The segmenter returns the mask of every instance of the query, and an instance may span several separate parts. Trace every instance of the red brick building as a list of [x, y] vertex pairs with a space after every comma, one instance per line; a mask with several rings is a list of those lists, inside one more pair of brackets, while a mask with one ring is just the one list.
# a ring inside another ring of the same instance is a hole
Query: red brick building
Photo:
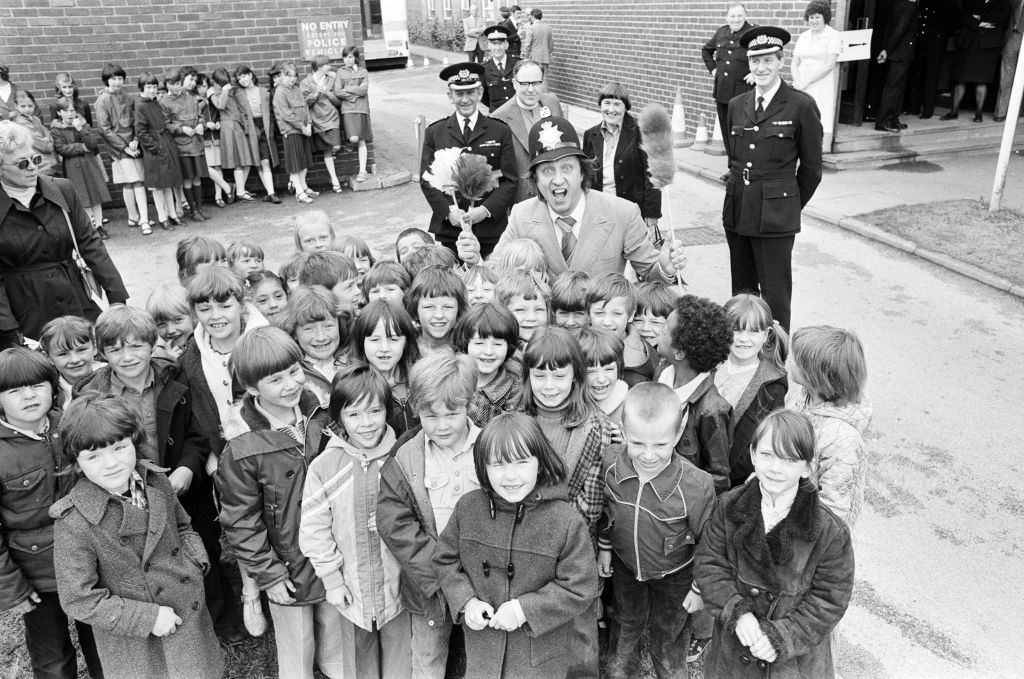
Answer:
[[[161, 74], [169, 67], [191, 65], [208, 74], [220, 66], [232, 71], [237, 64], [249, 64], [266, 85], [266, 72], [275, 60], [295, 59], [302, 78], [308, 70], [300, 59], [298, 20], [322, 16], [351, 22], [353, 43], [362, 44], [360, 0], [107, 0], [4, 0], [0, 5], [0, 27], [3, 31], [0, 60], [10, 68], [12, 82], [34, 93], [45, 121], [49, 119], [49, 105], [54, 97], [54, 75], [65, 70], [77, 80], [81, 94], [92, 104], [103, 85], [99, 76], [105, 62], [122, 63], [128, 74], [126, 88], [135, 91], [134, 78], [145, 69]], [[354, 174], [358, 167], [355, 153], [341, 152], [339, 171]], [[282, 170], [277, 177], [282, 183], [288, 181]], [[321, 183], [317, 175], [311, 180]]]

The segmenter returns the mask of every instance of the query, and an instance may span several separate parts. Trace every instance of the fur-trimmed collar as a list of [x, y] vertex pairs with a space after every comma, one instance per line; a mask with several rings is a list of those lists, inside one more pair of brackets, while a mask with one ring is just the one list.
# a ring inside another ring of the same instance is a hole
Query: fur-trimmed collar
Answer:
[[726, 512], [727, 519], [736, 526], [735, 539], [737, 548], [749, 562], [753, 569], [766, 579], [772, 587], [777, 587], [776, 566], [783, 566], [789, 563], [793, 556], [793, 540], [811, 541], [818, 528], [818, 492], [809, 481], [802, 479], [789, 514], [766, 535], [761, 510], [762, 495], [759, 483], [755, 478], [748, 481]]

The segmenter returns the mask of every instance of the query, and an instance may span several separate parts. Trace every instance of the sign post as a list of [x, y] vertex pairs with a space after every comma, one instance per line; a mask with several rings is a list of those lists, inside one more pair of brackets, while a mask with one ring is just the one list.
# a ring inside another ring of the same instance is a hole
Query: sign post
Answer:
[[1008, 112], [1004, 127], [990, 202], [989, 213], [995, 213], [1000, 209], [1002, 198], [1004, 192], [1009, 161], [1024, 91], [1024, 49], [1019, 54], [1014, 78], [1011, 90]]
[[297, 21], [301, 60], [310, 61], [317, 55], [324, 55], [333, 60], [340, 60], [345, 46], [354, 45], [351, 21], [334, 19], [328, 16], [306, 18]]

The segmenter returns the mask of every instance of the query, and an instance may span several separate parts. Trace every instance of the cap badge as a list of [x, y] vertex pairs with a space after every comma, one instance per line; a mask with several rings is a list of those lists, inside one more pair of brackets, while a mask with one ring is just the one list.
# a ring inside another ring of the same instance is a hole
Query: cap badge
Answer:
[[562, 141], [563, 132], [556, 126], [550, 122], [546, 121], [542, 123], [538, 136], [539, 143], [547, 150], [551, 150], [557, 147]]
[[470, 76], [470, 71], [467, 69], [464, 69], [460, 70], [458, 75], [459, 79], [468, 79]]
[[546, 106], [542, 106], [539, 110], [539, 117], [542, 118], [550, 117], [552, 115], [550, 109]]

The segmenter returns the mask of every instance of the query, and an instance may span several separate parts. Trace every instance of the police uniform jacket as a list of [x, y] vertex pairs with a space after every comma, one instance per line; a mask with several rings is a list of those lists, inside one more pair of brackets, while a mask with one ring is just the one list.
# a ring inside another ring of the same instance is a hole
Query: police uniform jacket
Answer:
[[756, 114], [756, 91], [750, 91], [731, 100], [728, 107], [730, 174], [726, 184], [726, 195], [723, 210], [723, 224], [726, 230], [748, 237], [773, 237], [792, 236], [800, 231], [800, 211], [813, 195], [821, 180], [822, 168], [822, 128], [819, 112], [813, 98], [783, 82], [761, 115]]
[[740, 46], [739, 37], [753, 25], [746, 21], [739, 31], [733, 33], [728, 25], [721, 26], [709, 41], [702, 47], [702, 58], [709, 72], [715, 71], [713, 95], [716, 102], [727, 103], [734, 97], [750, 90], [752, 86], [747, 84], [744, 79], [749, 72], [746, 49]]
[[522, 42], [515, 23], [511, 17], [500, 22], [499, 25], [505, 27], [509, 32], [507, 55], [519, 58], [521, 54]]
[[[473, 226], [473, 232], [481, 242], [497, 242], [507, 225], [507, 213], [513, 202], [518, 182], [518, 176], [512, 132], [506, 123], [481, 114], [477, 117], [476, 126], [468, 140], [463, 138], [460, 116], [454, 114], [435, 122], [426, 128], [421, 159], [421, 176], [429, 170], [436, 150], [454, 147], [463, 148], [465, 152], [484, 156], [492, 168], [501, 172], [499, 186], [484, 197], [480, 204], [488, 210], [491, 216]], [[440, 239], [454, 241], [459, 237], [460, 229], [449, 222], [448, 217], [452, 202], [448, 195], [431, 186], [427, 180], [421, 179], [421, 188], [432, 210], [429, 231]], [[458, 206], [465, 211], [470, 207], [469, 201], [459, 195]]]
[[502, 105], [516, 95], [513, 84], [513, 70], [519, 59], [506, 54], [504, 61], [504, 70], [499, 70], [493, 58], [484, 63], [482, 103], [487, 106], [489, 112], [493, 112]]
[[922, 50], [930, 51], [945, 51], [948, 38], [956, 33], [958, 22], [957, 10], [954, 0], [921, 0], [919, 10], [918, 43]]
[[918, 4], [909, 0], [899, 0], [893, 4], [892, 16], [890, 18], [890, 29], [886, 37], [885, 48], [887, 55], [887, 60], [897, 62], [905, 62], [913, 60], [916, 39], [918, 30]]

